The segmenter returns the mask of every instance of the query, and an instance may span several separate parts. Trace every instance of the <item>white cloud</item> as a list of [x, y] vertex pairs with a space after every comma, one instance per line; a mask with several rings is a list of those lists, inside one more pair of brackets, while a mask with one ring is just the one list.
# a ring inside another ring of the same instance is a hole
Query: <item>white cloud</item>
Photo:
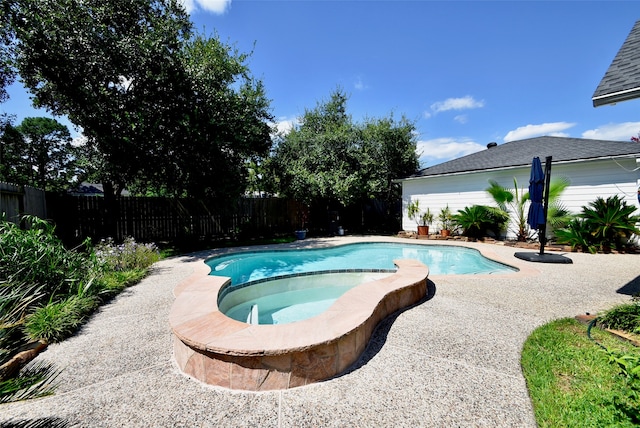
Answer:
[[294, 127], [300, 123], [299, 118], [292, 118], [282, 117], [277, 119], [277, 123], [271, 123], [270, 126], [275, 126], [278, 134], [285, 135], [289, 133]]
[[80, 134], [72, 138], [71, 145], [75, 147], [78, 147], [86, 145], [88, 141], [87, 137], [84, 134]]
[[471, 96], [467, 96], [460, 98], [449, 98], [444, 101], [440, 101], [435, 103], [431, 105], [431, 110], [436, 113], [452, 110], [463, 110], [470, 109], [481, 108], [485, 106], [484, 100], [476, 100]]
[[438, 163], [480, 151], [486, 149], [486, 145], [479, 144], [473, 141], [457, 140], [453, 138], [438, 138], [433, 140], [418, 141], [416, 151], [420, 159], [420, 164], [423, 166], [437, 162]]
[[454, 121], [455, 121], [461, 124], [466, 124], [468, 121], [468, 116], [466, 115], [458, 115], [454, 117]]
[[588, 130], [582, 133], [583, 138], [603, 140], [624, 141], [630, 141], [632, 136], [638, 136], [640, 129], [640, 122], [626, 122], [617, 124], [612, 123], [590, 130]]
[[561, 122], [555, 122], [553, 123], [546, 123], [535, 125], [530, 124], [525, 126], [520, 127], [507, 133], [504, 139], [505, 142], [524, 139], [543, 135], [558, 136], [568, 136], [568, 134], [561, 132], [574, 126], [575, 126], [575, 123]]
[[354, 84], [354, 88], [357, 90], [361, 91], [366, 89], [369, 87], [363, 81], [361, 77], [358, 77]]
[[197, 9], [202, 9], [206, 11], [212, 12], [216, 14], [224, 14], [230, 5], [232, 0], [179, 0], [183, 5], [188, 13], [190, 13]]

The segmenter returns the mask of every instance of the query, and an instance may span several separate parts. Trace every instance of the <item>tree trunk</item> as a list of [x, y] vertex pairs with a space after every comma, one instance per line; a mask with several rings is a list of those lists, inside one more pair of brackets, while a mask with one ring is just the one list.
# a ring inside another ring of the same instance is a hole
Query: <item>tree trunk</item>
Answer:
[[104, 206], [104, 220], [106, 236], [118, 240], [117, 231], [117, 221], [118, 217], [117, 206], [117, 202], [114, 183], [111, 181], [103, 180]]

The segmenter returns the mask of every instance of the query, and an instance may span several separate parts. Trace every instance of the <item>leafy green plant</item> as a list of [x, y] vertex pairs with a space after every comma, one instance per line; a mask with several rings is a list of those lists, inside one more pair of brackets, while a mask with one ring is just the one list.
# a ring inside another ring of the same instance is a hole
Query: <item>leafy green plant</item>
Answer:
[[55, 235], [53, 226], [46, 221], [33, 216], [25, 216], [24, 221], [29, 224], [28, 230], [22, 230], [16, 225], [7, 221], [0, 221], [0, 281], [24, 282], [42, 286], [43, 296], [65, 295], [82, 293], [87, 290], [96, 274], [95, 267], [86, 254], [76, 251], [67, 250], [62, 243]]
[[84, 321], [88, 315], [92, 313], [97, 306], [97, 299], [93, 296], [88, 297], [73, 296], [56, 303], [51, 303], [37, 309], [26, 318], [24, 326], [25, 331], [32, 340], [42, 340], [48, 343], [58, 342], [70, 336]]
[[89, 292], [92, 281], [96, 274], [95, 265], [84, 253], [66, 250], [55, 235], [53, 226], [37, 217], [27, 216], [22, 221], [30, 227], [24, 231], [13, 223], [0, 219], [0, 368], [0, 401], [14, 400], [34, 397], [50, 393], [53, 387], [51, 382], [57, 373], [51, 366], [43, 365], [32, 366], [28, 364], [46, 344], [34, 345], [34, 340], [24, 333], [26, 321], [33, 312], [47, 302], [70, 295], [82, 295]]
[[34, 363], [21, 370], [20, 375], [15, 377], [0, 378], [0, 404], [9, 402], [36, 398], [53, 394], [56, 385], [55, 381], [60, 371], [53, 368], [50, 364], [42, 363]]
[[29, 349], [30, 341], [23, 333], [24, 320], [34, 304], [43, 296], [42, 287], [27, 282], [5, 281], [0, 281], [0, 403], [36, 397], [50, 394], [55, 386], [53, 382], [58, 373], [51, 365], [44, 364], [25, 366], [31, 358], [26, 355], [21, 359], [15, 359], [17, 354]]
[[603, 314], [598, 317], [599, 324], [607, 328], [627, 331], [636, 333], [640, 333], [640, 301], [636, 301], [634, 302], [618, 305], [608, 310]]
[[453, 226], [453, 215], [448, 205], [445, 206], [447, 207], [442, 208], [439, 213], [438, 215], [438, 219], [441, 225], [442, 230], [451, 230]]
[[460, 227], [463, 231], [463, 235], [474, 238], [481, 238], [487, 235], [487, 231], [491, 230], [495, 236], [499, 236], [500, 231], [503, 230], [509, 219], [509, 215], [501, 209], [482, 205], [473, 205], [460, 210], [456, 214], [452, 216], [453, 222], [455, 226]]
[[598, 250], [607, 252], [613, 249], [623, 250], [631, 244], [630, 240], [633, 234], [640, 234], [640, 229], [636, 228], [636, 223], [640, 222], [640, 216], [634, 215], [635, 209], [615, 194], [605, 199], [600, 197], [582, 208], [582, 212], [563, 229], [556, 232], [558, 242], [568, 244], [575, 248], [594, 253]]
[[133, 270], [119, 271], [105, 272], [96, 280], [102, 293], [108, 295], [115, 294], [130, 286], [135, 284], [144, 278], [147, 273], [147, 269], [131, 269]]
[[614, 405], [619, 410], [620, 414], [628, 417], [636, 423], [640, 423], [640, 352], [630, 353], [626, 353], [618, 350], [604, 347], [604, 351], [610, 364], [617, 367], [621, 376], [624, 380], [624, 386], [617, 391], [612, 400]]
[[556, 230], [555, 234], [557, 243], [570, 245], [574, 251], [578, 249], [584, 252], [596, 253], [596, 248], [593, 242], [593, 238], [590, 232], [590, 230], [585, 220], [580, 218], [573, 218], [564, 228]]
[[529, 194], [524, 192], [524, 189], [519, 189], [516, 178], [514, 176], [514, 189], [512, 190], [498, 184], [495, 180], [489, 180], [490, 186], [485, 190], [494, 200], [499, 209], [508, 215], [514, 214], [516, 219], [516, 224], [515, 233], [518, 241], [526, 241], [529, 237], [529, 233], [526, 218], [525, 204], [529, 198]]
[[[519, 188], [517, 180], [514, 176], [513, 180], [514, 188], [510, 189], [500, 185], [494, 180], [489, 180], [490, 186], [485, 190], [493, 199], [499, 209], [515, 217], [515, 227], [513, 231], [519, 241], [525, 241], [531, 237], [531, 232], [527, 223], [527, 203], [530, 199], [529, 193], [525, 192], [524, 188]], [[560, 201], [560, 196], [570, 183], [568, 179], [564, 177], [559, 177], [551, 179], [549, 190], [549, 201], [547, 217], [547, 221], [553, 230], [563, 227], [571, 218], [570, 214]]]
[[614, 249], [622, 250], [626, 245], [630, 237], [634, 234], [640, 234], [640, 230], [634, 225], [640, 221], [640, 216], [634, 215], [635, 207], [629, 205], [616, 194], [605, 199], [599, 197], [587, 206], [583, 208], [581, 216], [589, 229], [594, 241], [595, 245], [603, 251]]
[[407, 214], [410, 219], [416, 221], [417, 225], [425, 226], [430, 224], [433, 220], [433, 215], [428, 207], [423, 213], [420, 208], [419, 200], [415, 200], [408, 205], [407, 210]]
[[55, 235], [53, 226], [43, 220], [33, 217], [24, 217], [30, 228], [23, 230], [0, 217], [0, 402], [29, 398], [51, 393], [53, 386], [52, 382], [58, 372], [49, 366], [28, 364], [48, 343], [62, 340], [72, 334], [86, 319], [100, 303], [99, 296], [106, 294], [110, 295], [138, 281], [146, 275], [148, 267], [161, 257], [153, 244], [140, 245], [129, 239], [119, 246], [109, 242], [102, 243], [94, 252], [87, 244], [85, 252], [66, 249]]
[[99, 263], [108, 271], [121, 271], [141, 269], [146, 269], [160, 259], [160, 254], [154, 243], [145, 244], [137, 243], [133, 238], [127, 237], [121, 245], [115, 245], [112, 239], [102, 240], [95, 248], [95, 255]]

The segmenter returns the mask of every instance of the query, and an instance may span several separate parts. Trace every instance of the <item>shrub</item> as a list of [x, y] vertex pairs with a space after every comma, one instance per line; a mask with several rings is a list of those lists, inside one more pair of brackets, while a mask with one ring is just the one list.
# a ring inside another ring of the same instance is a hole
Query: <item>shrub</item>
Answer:
[[34, 313], [28, 316], [25, 321], [25, 331], [32, 340], [43, 340], [49, 343], [58, 342], [70, 336], [83, 323], [85, 319], [97, 306], [97, 299], [93, 296], [88, 297], [73, 296], [56, 303], [50, 303], [43, 307], [36, 309]]
[[633, 234], [640, 234], [640, 230], [634, 225], [640, 221], [640, 216], [634, 215], [635, 208], [629, 205], [615, 194], [605, 199], [599, 197], [588, 205], [583, 207], [578, 219], [571, 221], [566, 228], [556, 231], [557, 242], [571, 245], [574, 249], [579, 248], [583, 251], [589, 251], [594, 253], [598, 250], [607, 252], [612, 249], [623, 250], [630, 245], [630, 239]]
[[569, 222], [565, 228], [556, 230], [555, 234], [557, 242], [560, 243], [570, 245], [573, 250], [579, 249], [584, 252], [596, 253], [596, 249], [593, 238], [587, 225], [584, 219], [579, 218], [575, 218]]
[[583, 207], [581, 217], [585, 219], [585, 222], [592, 236], [596, 246], [605, 251], [612, 249], [616, 249], [620, 250], [624, 248], [632, 234], [640, 234], [640, 230], [634, 225], [640, 221], [640, 216], [632, 215], [635, 211], [635, 207], [627, 205], [627, 202], [615, 195], [607, 198], [606, 200], [601, 197], [597, 198], [586, 207]]
[[144, 278], [147, 273], [147, 269], [133, 269], [135, 270], [118, 271], [104, 272], [97, 280], [98, 286], [102, 293], [108, 295], [116, 294], [126, 288], [138, 282]]
[[121, 271], [141, 269], [146, 269], [160, 259], [160, 254], [154, 243], [144, 244], [136, 243], [133, 238], [126, 238], [123, 243], [119, 245], [115, 245], [112, 239], [103, 240], [95, 247], [95, 255], [99, 263], [108, 271]]
[[[14, 357], [34, 341], [41, 341], [45, 343], [60, 341], [69, 336], [86, 320], [99, 303], [98, 293], [112, 294], [142, 279], [146, 274], [148, 267], [161, 257], [153, 244], [141, 245], [129, 239], [117, 247], [110, 242], [103, 242], [93, 251], [85, 244], [86, 251], [67, 250], [56, 236], [52, 225], [36, 217], [24, 217], [31, 227], [24, 231], [0, 217], [0, 367], [0, 402], [30, 398], [52, 392], [52, 381], [58, 372], [46, 365], [26, 365], [27, 361]], [[37, 352], [28, 358], [35, 358]]]
[[29, 310], [42, 296], [42, 287], [24, 282], [19, 282], [0, 281], [0, 367], [0, 403], [38, 397], [52, 393], [54, 385], [52, 383], [58, 373], [51, 365], [45, 364], [30, 365], [24, 368], [24, 362], [12, 360], [18, 351], [26, 349], [29, 342], [23, 331], [24, 320]]
[[475, 238], [485, 237], [490, 229], [497, 238], [500, 234], [500, 230], [504, 230], [505, 226], [509, 219], [509, 214], [498, 208], [481, 205], [474, 205], [458, 211], [458, 213], [452, 216], [454, 224], [463, 230], [463, 235]]
[[619, 305], [610, 309], [602, 315], [598, 317], [598, 320], [601, 325], [607, 328], [629, 331], [630, 332], [640, 333], [640, 300], [636, 300], [633, 302]]
[[7, 221], [0, 221], [0, 282], [5, 282], [34, 284], [42, 287], [42, 295], [47, 297], [61, 295], [82, 294], [87, 290], [96, 274], [95, 266], [87, 255], [77, 251], [67, 250], [59, 239], [54, 235], [54, 227], [45, 221], [33, 216], [28, 216], [24, 219], [30, 224], [30, 228], [26, 230], [21, 230], [14, 224]]

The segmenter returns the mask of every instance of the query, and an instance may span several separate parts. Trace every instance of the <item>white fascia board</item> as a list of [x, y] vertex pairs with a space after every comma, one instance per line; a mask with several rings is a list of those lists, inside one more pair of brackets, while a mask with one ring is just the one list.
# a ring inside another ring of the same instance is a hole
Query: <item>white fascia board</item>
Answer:
[[[506, 171], [526, 167], [530, 167], [530, 163], [526, 164], [487, 169], [464, 171], [416, 177], [410, 177], [402, 179], [398, 179], [392, 180], [393, 182], [400, 183], [408, 181], [441, 177], [465, 175], [483, 172]], [[628, 154], [613, 156], [604, 156], [596, 158], [581, 159], [562, 161], [552, 161], [552, 165], [559, 165], [575, 163], [582, 163], [592, 161], [626, 158], [640, 159], [640, 153], [635, 154]]]

